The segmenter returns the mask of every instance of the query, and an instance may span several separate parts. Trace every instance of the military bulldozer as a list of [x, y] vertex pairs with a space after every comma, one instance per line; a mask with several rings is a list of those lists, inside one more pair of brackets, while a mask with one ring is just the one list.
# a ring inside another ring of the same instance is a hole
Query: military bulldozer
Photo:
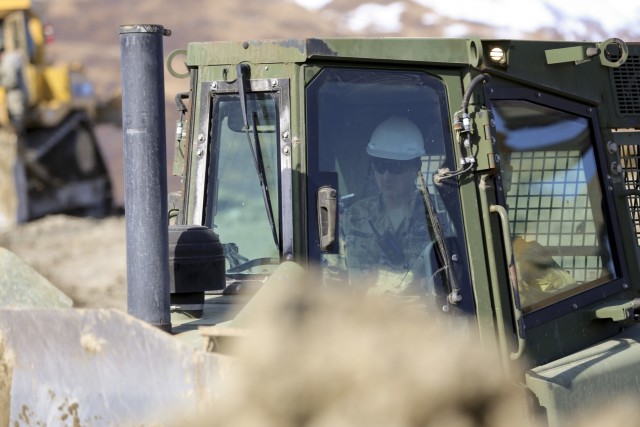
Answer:
[[[97, 98], [92, 84], [84, 74], [81, 63], [52, 63], [47, 47], [51, 38], [50, 26], [43, 24], [46, 2], [34, 0], [7, 0], [0, 4], [0, 34], [5, 55], [13, 55], [20, 64], [16, 70], [20, 84], [14, 88], [0, 87], [0, 127], [3, 147], [2, 186], [3, 200], [2, 219], [3, 227], [30, 220], [52, 213], [63, 213], [100, 216], [111, 211], [111, 182], [94, 131], [99, 112], [108, 109]], [[10, 111], [12, 106], [24, 111], [19, 124], [12, 123]], [[23, 92], [16, 102], [24, 105], [11, 106], [11, 91]]]
[[[247, 325], [247, 312], [272, 288], [310, 278], [318, 285], [361, 295], [406, 297], [423, 309], [462, 322], [476, 332], [484, 346], [499, 352], [504, 366], [531, 395], [531, 411], [556, 427], [588, 407], [638, 395], [640, 380], [640, 208], [639, 171], [640, 123], [640, 45], [613, 38], [598, 42], [563, 42], [465, 38], [306, 39], [192, 43], [167, 57], [171, 75], [189, 80], [188, 90], [175, 96], [178, 111], [174, 171], [184, 182], [181, 192], [166, 196], [162, 36], [170, 33], [160, 25], [128, 25], [120, 28], [122, 57], [129, 315], [64, 309], [36, 310], [21, 308], [0, 310], [4, 370], [0, 370], [0, 400], [6, 426], [28, 415], [30, 420], [54, 419], [69, 408], [82, 424], [154, 420], [155, 409], [173, 404], [191, 408], [205, 395], [225, 392], [216, 388], [224, 359], [202, 349], [202, 340], [218, 340]], [[406, 176], [416, 216], [382, 215], [389, 187], [384, 180]], [[47, 354], [46, 367], [34, 362], [40, 344]], [[27, 337], [23, 330], [41, 331], [42, 339]], [[380, 127], [382, 123], [409, 123], [397, 128]], [[225, 322], [229, 329], [200, 329]], [[423, 141], [412, 149], [402, 138]], [[62, 325], [46, 332], [42, 325]], [[51, 357], [65, 353], [64, 363]]]

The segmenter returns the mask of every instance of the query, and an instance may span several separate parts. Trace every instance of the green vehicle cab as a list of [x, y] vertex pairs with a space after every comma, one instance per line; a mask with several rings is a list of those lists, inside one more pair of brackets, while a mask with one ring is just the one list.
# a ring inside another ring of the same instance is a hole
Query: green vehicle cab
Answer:
[[[587, 402], [606, 398], [612, 389], [637, 394], [640, 372], [639, 330], [636, 326], [640, 275], [638, 258], [639, 232], [638, 148], [640, 144], [640, 92], [636, 81], [640, 72], [640, 45], [611, 39], [601, 43], [498, 40], [377, 38], [373, 39], [319, 39], [192, 43], [177, 54], [185, 54], [186, 73], [169, 69], [175, 76], [190, 78], [189, 105], [181, 121], [174, 170], [185, 182], [176, 205], [177, 223], [201, 225], [216, 231], [224, 248], [227, 292], [259, 286], [283, 261], [293, 261], [308, 269], [322, 285], [419, 299], [427, 308], [469, 319], [484, 343], [500, 350], [507, 370], [516, 359], [527, 361], [523, 381], [552, 425], [558, 425], [563, 416]], [[416, 129], [423, 143], [409, 184], [423, 215], [421, 228], [413, 229], [396, 225], [377, 231], [372, 218], [380, 217], [385, 198], [371, 149], [379, 124], [398, 116], [414, 124], [385, 130], [390, 141], [379, 150], [406, 151], [408, 134]], [[422, 230], [422, 249], [400, 263], [411, 264], [397, 280], [386, 251], [401, 244], [404, 236], [415, 237]], [[368, 215], [351, 218], [365, 199]], [[360, 237], [370, 239], [358, 249], [349, 245]]]

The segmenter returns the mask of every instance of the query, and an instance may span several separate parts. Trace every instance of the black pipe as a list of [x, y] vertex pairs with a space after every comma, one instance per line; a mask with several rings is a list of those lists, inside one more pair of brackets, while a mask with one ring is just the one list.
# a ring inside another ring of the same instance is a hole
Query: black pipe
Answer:
[[122, 114], [123, 118], [125, 205], [127, 257], [127, 288], [128, 310], [130, 314], [166, 331], [171, 331], [168, 249], [167, 193], [165, 107], [163, 69], [163, 35], [170, 35], [170, 31], [159, 25], [122, 25], [119, 30], [120, 38], [122, 81]]
[[491, 79], [491, 75], [487, 74], [481, 74], [474, 77], [467, 88], [464, 94], [461, 106], [461, 110], [463, 114], [468, 112], [466, 110], [467, 108], [471, 97], [475, 88], [479, 83], [488, 81]]

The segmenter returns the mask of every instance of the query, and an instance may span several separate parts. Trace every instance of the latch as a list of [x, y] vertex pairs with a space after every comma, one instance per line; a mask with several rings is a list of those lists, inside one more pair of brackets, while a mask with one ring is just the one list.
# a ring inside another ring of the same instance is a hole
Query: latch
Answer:
[[494, 169], [499, 158], [496, 157], [494, 143], [494, 120], [493, 122], [491, 111], [483, 107], [471, 115], [475, 129], [474, 142], [471, 151], [476, 163], [476, 171], [480, 171]]
[[[590, 47], [582, 46], [577, 46], [545, 50], [546, 61], [548, 65], [569, 62], [573, 62], [577, 65], [590, 61], [594, 57], [599, 56], [602, 65], [608, 67], [618, 67], [625, 63], [628, 56], [628, 47], [624, 41], [616, 38], [611, 38]], [[611, 55], [618, 58], [615, 62], [608, 59], [607, 55]]]
[[637, 298], [630, 301], [614, 301], [597, 307], [594, 312], [595, 318], [600, 319], [610, 319], [615, 322], [636, 321], [640, 320], [640, 298]]

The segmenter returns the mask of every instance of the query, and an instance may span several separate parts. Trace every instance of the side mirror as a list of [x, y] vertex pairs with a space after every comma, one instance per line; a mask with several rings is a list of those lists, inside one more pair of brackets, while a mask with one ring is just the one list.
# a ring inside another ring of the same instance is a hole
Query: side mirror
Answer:
[[194, 225], [171, 225], [168, 230], [169, 252], [170, 300], [172, 306], [197, 318], [203, 315], [205, 291], [222, 290], [225, 286], [225, 259], [222, 245], [217, 234], [207, 227]]

